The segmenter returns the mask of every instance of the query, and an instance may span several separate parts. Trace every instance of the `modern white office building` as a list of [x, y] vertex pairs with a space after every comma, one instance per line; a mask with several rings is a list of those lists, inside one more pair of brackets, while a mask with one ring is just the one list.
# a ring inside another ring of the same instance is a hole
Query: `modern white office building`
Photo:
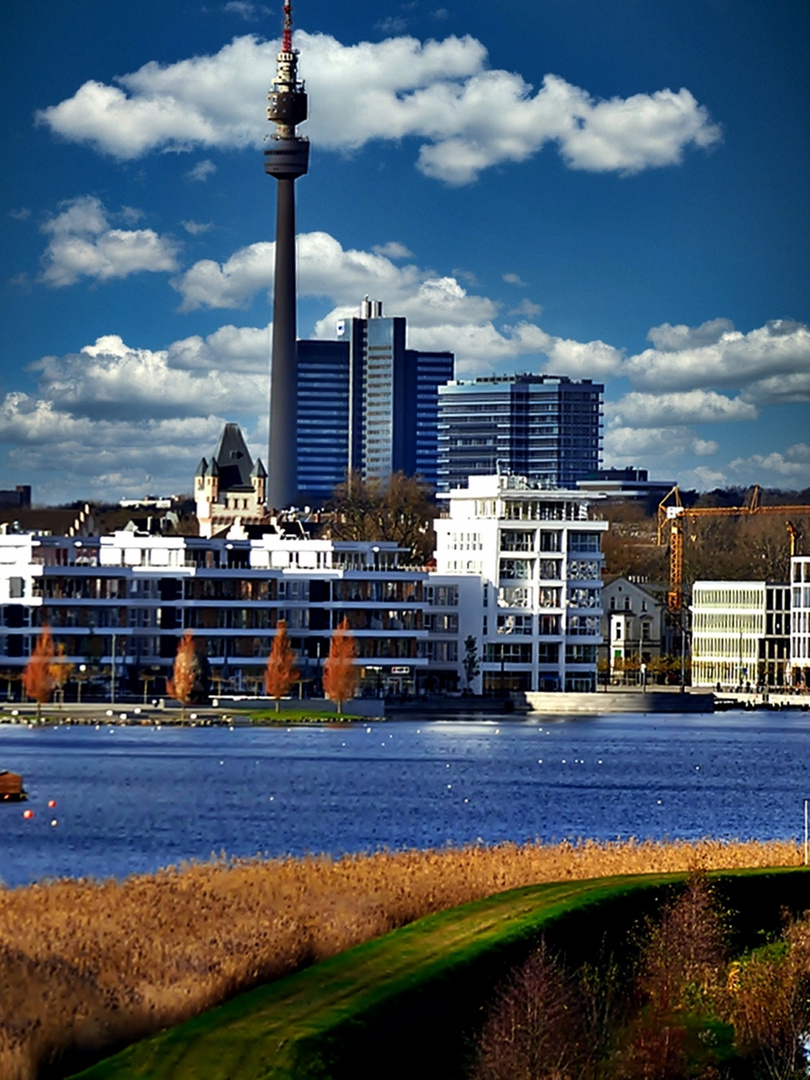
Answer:
[[589, 518], [589, 506], [595, 499], [577, 491], [547, 488], [519, 476], [470, 476], [468, 486], [447, 493], [448, 517], [437, 520], [436, 580], [459, 580], [458, 632], [459, 650], [470, 635], [476, 640], [481, 671], [476, 688], [486, 691], [593, 691], [596, 687], [597, 650], [602, 641], [600, 630], [602, 575], [601, 537], [608, 523]]
[[790, 650], [791, 683], [795, 686], [810, 687], [810, 556], [794, 556], [791, 560], [791, 577]]
[[692, 684], [696, 686], [729, 688], [738, 687], [777, 687], [789, 683], [790, 653], [790, 590], [787, 585], [760, 581], [702, 581], [694, 583], [692, 594]]

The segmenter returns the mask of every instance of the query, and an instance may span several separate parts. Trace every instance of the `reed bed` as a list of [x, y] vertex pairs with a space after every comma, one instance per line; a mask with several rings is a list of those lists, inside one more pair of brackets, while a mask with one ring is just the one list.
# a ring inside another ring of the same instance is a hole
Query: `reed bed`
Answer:
[[592, 842], [512, 845], [326, 857], [232, 860], [192, 863], [121, 881], [56, 880], [16, 889], [0, 889], [0, 1075], [8, 1080], [26, 1080], [59, 1075], [68, 1067], [198, 1013], [243, 990], [339, 952], [428, 914], [508, 889], [543, 882], [624, 874], [799, 865], [803, 852], [794, 842], [721, 842], [708, 839], [696, 842]]

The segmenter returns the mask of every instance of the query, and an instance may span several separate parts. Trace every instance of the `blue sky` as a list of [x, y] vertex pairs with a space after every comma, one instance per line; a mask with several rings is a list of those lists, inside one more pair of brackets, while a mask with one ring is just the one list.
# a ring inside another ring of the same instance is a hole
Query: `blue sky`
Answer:
[[[386, 315], [407, 315], [411, 347], [453, 349], [459, 377], [533, 370], [605, 381], [605, 464], [646, 466], [653, 476], [704, 489], [731, 484], [800, 488], [810, 485], [810, 264], [808, 8], [791, 0], [557, 0], [444, 3], [296, 0], [294, 38], [310, 97], [311, 172], [298, 183], [299, 335], [332, 337], [336, 320], [355, 313], [364, 294], [383, 301]], [[224, 420], [242, 422], [254, 453], [266, 458], [269, 336], [275, 185], [262, 171], [266, 95], [274, 72], [281, 22], [281, 3], [34, 0], [6, 11], [3, 91], [4, 161], [1, 185], [4, 266], [0, 384], [0, 488], [29, 482], [39, 503], [189, 491], [196, 462], [212, 451]]]

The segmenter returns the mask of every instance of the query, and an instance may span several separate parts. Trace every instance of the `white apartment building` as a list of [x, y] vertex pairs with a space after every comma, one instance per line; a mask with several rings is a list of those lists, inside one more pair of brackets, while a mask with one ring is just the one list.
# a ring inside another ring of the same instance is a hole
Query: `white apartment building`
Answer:
[[278, 621], [284, 618], [304, 681], [316, 690], [333, 631], [345, 616], [354, 635], [363, 682], [360, 689], [368, 693], [416, 693], [423, 684], [427, 666], [425, 616], [427, 571], [401, 566], [402, 551], [394, 544], [320, 540], [271, 534], [256, 540], [150, 536], [119, 532], [109, 536], [73, 538], [27, 534], [0, 535], [0, 673], [11, 674], [24, 668], [42, 626], [48, 623], [56, 643], [64, 645], [68, 661], [93, 673], [109, 673], [113, 661], [120, 688], [148, 672], [170, 674], [180, 635], [189, 629], [209, 661], [215, 680], [237, 691], [255, 688], [262, 676]]
[[23, 533], [0, 534], [0, 678], [10, 681], [25, 667], [42, 626], [48, 624], [70, 663], [90, 676], [109, 677], [114, 669], [118, 687], [136, 692], [144, 679], [153, 678], [157, 694], [171, 670], [180, 636], [189, 630], [209, 663], [216, 692], [255, 690], [261, 680], [278, 621], [285, 619], [306, 693], [317, 693], [333, 630], [346, 618], [355, 640], [362, 692], [374, 696], [465, 688], [465, 640], [472, 638], [481, 669], [470, 689], [498, 693], [514, 690], [594, 690], [601, 604], [601, 535], [607, 524], [588, 519], [588, 494], [543, 488], [516, 477], [471, 477], [470, 487], [446, 494], [449, 516], [436, 521], [438, 540], [435, 571], [405, 565], [409, 555], [392, 543], [318, 540], [277, 530], [253, 539], [141, 535], [127, 530], [104, 536], [58, 536]]
[[694, 583], [692, 594], [692, 684], [696, 686], [729, 688], [738, 687], [777, 687], [789, 683], [790, 651], [789, 623], [790, 617], [790, 591], [787, 585], [753, 581], [703, 581]]
[[810, 556], [794, 556], [791, 560], [791, 603], [790, 648], [791, 682], [794, 686], [810, 687]]
[[596, 687], [597, 650], [602, 641], [600, 630], [602, 575], [601, 537], [608, 523], [589, 519], [588, 507], [595, 497], [580, 492], [543, 487], [520, 476], [470, 476], [469, 486], [438, 496], [448, 501], [448, 516], [435, 521], [437, 538], [435, 582], [455, 580], [459, 583], [458, 632], [459, 668], [463, 662], [463, 643], [470, 635], [476, 640], [481, 672], [473, 689], [487, 691], [593, 691]]

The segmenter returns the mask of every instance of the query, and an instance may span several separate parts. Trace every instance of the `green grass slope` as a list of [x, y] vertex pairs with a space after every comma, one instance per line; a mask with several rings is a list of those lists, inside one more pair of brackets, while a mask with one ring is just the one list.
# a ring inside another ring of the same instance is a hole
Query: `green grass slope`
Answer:
[[[409, 1078], [463, 1077], [471, 1038], [496, 983], [523, 957], [541, 933], [575, 963], [626, 947], [635, 927], [686, 880], [684, 875], [662, 875], [540, 885], [503, 894], [424, 919], [329, 960], [235, 998], [227, 1004], [134, 1045], [79, 1074], [83, 1080], [325, 1080], [366, 1077]], [[783, 906], [798, 911], [810, 907], [810, 874], [795, 871], [749, 872], [716, 877], [725, 905], [737, 915], [740, 938], [750, 942], [777, 927]]]

